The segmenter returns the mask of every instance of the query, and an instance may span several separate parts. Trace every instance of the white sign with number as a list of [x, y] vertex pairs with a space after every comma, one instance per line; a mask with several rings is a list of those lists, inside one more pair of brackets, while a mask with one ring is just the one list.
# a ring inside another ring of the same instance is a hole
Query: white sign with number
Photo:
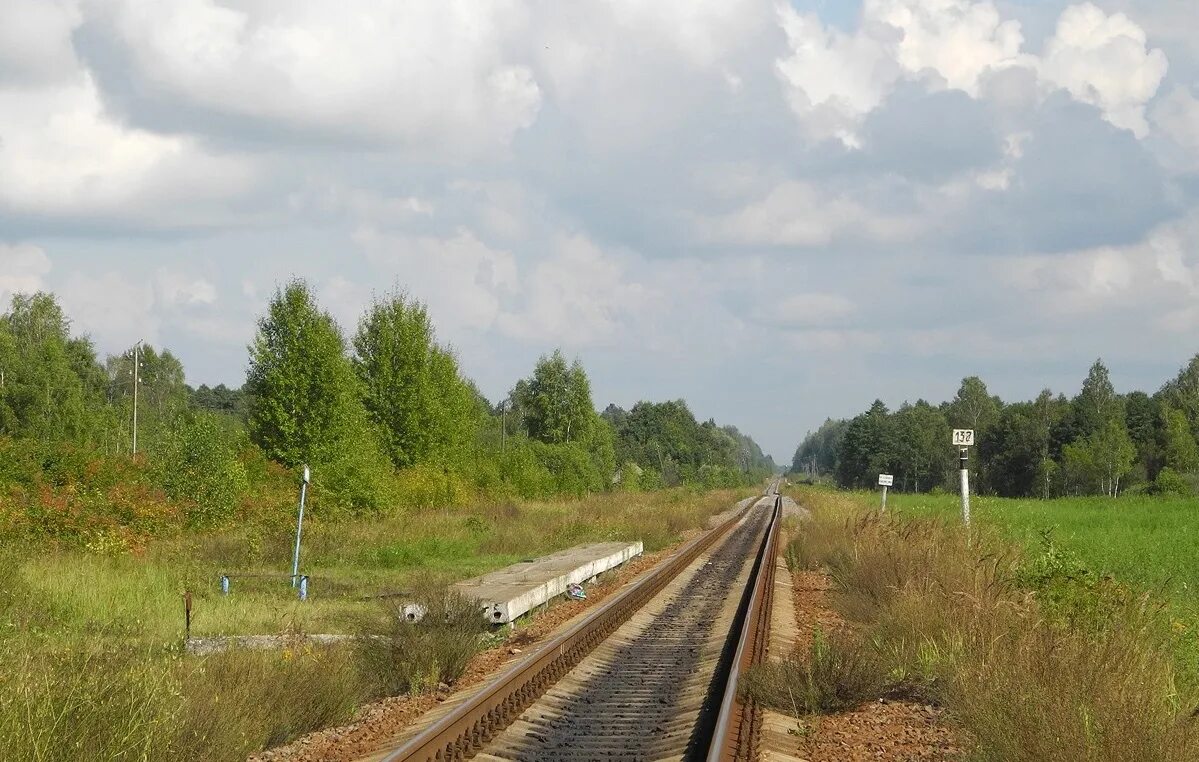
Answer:
[[893, 475], [889, 474], [879, 474], [878, 481], [879, 486], [884, 486], [888, 487], [893, 486]]
[[964, 447], [974, 446], [975, 441], [975, 434], [974, 430], [960, 429], [954, 429], [952, 435], [952, 441], [955, 446]]

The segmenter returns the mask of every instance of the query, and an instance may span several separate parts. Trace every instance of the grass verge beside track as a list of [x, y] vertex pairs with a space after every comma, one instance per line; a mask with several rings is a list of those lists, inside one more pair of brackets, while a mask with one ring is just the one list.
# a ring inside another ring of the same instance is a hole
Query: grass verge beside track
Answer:
[[803, 489], [798, 498], [812, 510], [815, 519], [788, 547], [789, 560], [795, 568], [823, 568], [834, 582], [833, 605], [849, 625], [816, 641], [809, 656], [754, 675], [753, 690], [782, 711], [821, 712], [880, 697], [913, 698], [942, 705], [975, 745], [971, 760], [1075, 759], [1180, 761], [1199, 758], [1199, 726], [1194, 715], [1199, 699], [1193, 668], [1185, 655], [1194, 651], [1193, 636], [1178, 627], [1170, 609], [1143, 588], [1088, 570], [1077, 555], [1053, 546], [1028, 550], [1012, 543], [1013, 528], [988, 526], [999, 513], [993, 510], [969, 539], [956, 518], [947, 520], [934, 511], [900, 510], [881, 516], [872, 495]]

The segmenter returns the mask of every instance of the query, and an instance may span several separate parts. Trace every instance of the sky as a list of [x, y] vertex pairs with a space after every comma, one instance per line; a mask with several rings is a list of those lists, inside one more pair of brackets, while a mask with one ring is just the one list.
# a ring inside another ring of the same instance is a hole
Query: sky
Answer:
[[736, 424], [784, 463], [808, 429], [883, 402], [950, 399], [964, 375], [980, 375], [1004, 399], [1030, 399], [1044, 386], [1073, 395], [1096, 357], [1105, 359], [1117, 388], [1155, 390], [1199, 350], [1199, 8], [1190, 0], [995, 0], [653, 0], [243, 0], [5, 0], [0, 5], [0, 299], [41, 288], [58, 294], [75, 327], [108, 354], [144, 339], [180, 355], [191, 383], [241, 385], [255, 323], [278, 284], [304, 277], [349, 334], [372, 299], [400, 288], [428, 304], [439, 334], [487, 396], [497, 400], [545, 354], [557, 347], [586, 365], [597, 404], [685, 398], [699, 418]]

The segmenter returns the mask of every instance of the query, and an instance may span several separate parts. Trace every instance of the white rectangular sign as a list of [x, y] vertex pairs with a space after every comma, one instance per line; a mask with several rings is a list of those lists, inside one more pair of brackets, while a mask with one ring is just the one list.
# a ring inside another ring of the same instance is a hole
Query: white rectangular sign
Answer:
[[974, 430], [960, 429], [953, 429], [952, 440], [955, 446], [963, 447], [974, 446], [975, 434]]
[[893, 486], [893, 475], [889, 474], [880, 474], [878, 478], [878, 482], [879, 486], [886, 486], [888, 487]]

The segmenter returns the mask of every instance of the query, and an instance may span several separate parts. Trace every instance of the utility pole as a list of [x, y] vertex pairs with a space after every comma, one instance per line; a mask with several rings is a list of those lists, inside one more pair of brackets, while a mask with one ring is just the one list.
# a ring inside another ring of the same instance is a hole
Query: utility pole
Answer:
[[501, 454], [504, 455], [506, 451], [506, 415], [508, 403], [507, 398], [501, 402]]
[[140, 357], [143, 340], [139, 340], [133, 350], [133, 420], [132, 443], [132, 454], [137, 455], [138, 421], [138, 412], [140, 377]]

